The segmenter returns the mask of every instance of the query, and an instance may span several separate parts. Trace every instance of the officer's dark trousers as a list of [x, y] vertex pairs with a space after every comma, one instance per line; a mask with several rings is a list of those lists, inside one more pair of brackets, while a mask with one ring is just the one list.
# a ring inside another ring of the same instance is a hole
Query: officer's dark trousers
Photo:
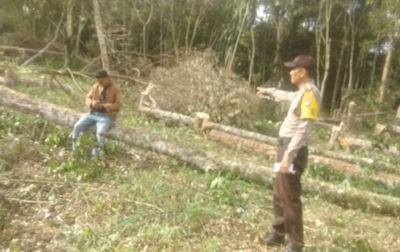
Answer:
[[[275, 220], [272, 226], [273, 235], [278, 236], [288, 235], [289, 245], [293, 250], [301, 250], [304, 244], [303, 235], [302, 205], [301, 198], [301, 192], [302, 190], [300, 178], [307, 164], [308, 154], [308, 148], [304, 145], [298, 152], [297, 156], [293, 162], [294, 168], [296, 172], [295, 174], [288, 173], [288, 174], [277, 172], [274, 183], [273, 204]], [[278, 161], [280, 163], [287, 148], [287, 145], [280, 145], [277, 152]]]

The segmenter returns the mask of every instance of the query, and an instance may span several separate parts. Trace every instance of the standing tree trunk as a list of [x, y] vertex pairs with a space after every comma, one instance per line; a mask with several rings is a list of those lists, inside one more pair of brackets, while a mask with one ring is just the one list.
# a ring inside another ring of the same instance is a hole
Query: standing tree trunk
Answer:
[[389, 37], [389, 48], [387, 53], [386, 56], [384, 65], [381, 78], [381, 83], [380, 87], [379, 92], [378, 102], [382, 103], [384, 101], [386, 92], [386, 88], [388, 76], [390, 69], [391, 63], [394, 47], [394, 34], [390, 34]]
[[137, 8], [137, 1], [134, 1], [134, 8], [136, 15], [143, 26], [142, 40], [143, 46], [143, 53], [145, 58], [147, 58], [147, 37], [147, 33], [146, 29], [152, 18], [153, 14], [154, 6], [153, 1], [150, 1], [151, 7], [149, 15], [146, 21], [142, 20], [142, 19], [139, 12]]
[[192, 48], [190, 48], [189, 43], [190, 32], [191, 28], [192, 16], [194, 12], [195, 6], [195, 1], [193, 1], [190, 10], [189, 14], [187, 18], [187, 25], [186, 29], [185, 40], [186, 52], [190, 52], [188, 51]]
[[316, 53], [316, 80], [315, 80], [318, 87], [320, 87], [320, 70], [321, 52], [322, 34], [319, 30], [320, 30], [319, 24], [321, 23], [321, 4], [320, 2], [320, 7], [319, 9], [318, 16], [315, 27], [315, 35]]
[[348, 8], [357, 4], [356, 0], [352, 0], [350, 3], [351, 5], [346, 7], [346, 10], [348, 14], [349, 26], [351, 36], [350, 37], [350, 52], [348, 68], [348, 90], [350, 90], [354, 88], [354, 58], [356, 43], [356, 36], [359, 31], [360, 26], [363, 19], [361, 18], [357, 18], [356, 12], [354, 10], [352, 11], [348, 11]]
[[250, 63], [249, 70], [249, 74], [248, 81], [249, 85], [251, 85], [254, 69], [254, 64], [255, 52], [256, 48], [254, 34], [254, 27], [252, 26], [250, 30], [251, 36], [252, 45], [251, 50]]
[[84, 28], [86, 24], [87, 20], [87, 19], [84, 15], [84, 1], [81, 1], [80, 13], [79, 20], [79, 24], [77, 36], [76, 41], [75, 49], [75, 53], [78, 55], [79, 53], [81, 41], [81, 35]]
[[324, 71], [324, 75], [321, 84], [321, 99], [323, 99], [325, 91], [326, 83], [329, 74], [330, 62], [330, 49], [331, 45], [330, 30], [330, 21], [333, 5], [333, 0], [328, 0], [324, 1], [320, 1], [322, 6], [322, 2], [325, 3], [325, 33], [326, 34], [322, 35], [324, 43], [325, 43], [325, 54]]
[[349, 30], [346, 25], [346, 23], [345, 21], [344, 27], [345, 33], [342, 42], [342, 44], [339, 58], [338, 65], [335, 78], [333, 95], [331, 101], [331, 108], [330, 106], [331, 113], [335, 110], [335, 106], [338, 93], [338, 92], [340, 88], [341, 87], [340, 82], [342, 67], [344, 53], [347, 47], [347, 38], [349, 31]]
[[355, 31], [356, 33], [355, 26], [355, 22], [354, 18], [356, 17], [352, 17], [352, 15], [350, 12], [349, 16], [350, 32], [351, 36], [350, 47], [350, 52], [348, 68], [349, 69], [348, 82], [348, 89], [352, 89], [353, 87], [353, 69], [354, 71], [353, 63], [354, 59], [355, 41]]
[[275, 17], [276, 37], [276, 41], [272, 72], [271, 77], [271, 81], [279, 83], [279, 86], [282, 85], [283, 77], [281, 63], [282, 63], [281, 56], [281, 48], [284, 36], [285, 22], [285, 18], [284, 16], [286, 12], [281, 6], [275, 6], [275, 13], [276, 19]]
[[239, 30], [234, 47], [232, 54], [228, 63], [227, 68], [228, 71], [232, 71], [235, 57], [240, 40], [243, 30], [246, 19], [248, 15], [249, 10], [249, 6], [250, 2], [247, 2], [245, 9], [245, 12], [243, 16], [241, 14], [241, 21]]
[[93, 0], [93, 5], [94, 17], [96, 28], [98, 39], [101, 55], [102, 65], [104, 70], [109, 71], [111, 70], [110, 65], [110, 63], [107, 50], [106, 40], [105, 35], [103, 31], [103, 28], [99, 3], [98, 0]]
[[197, 30], [200, 24], [203, 20], [205, 16], [206, 12], [206, 11], [204, 8], [198, 15], [195, 22], [191, 38], [189, 46], [190, 50], [193, 46], [194, 40], [197, 34]]
[[174, 18], [174, 10], [175, 8], [174, 3], [175, 1], [173, 0], [171, 0], [169, 1], [170, 5], [170, 21], [168, 25], [171, 27], [172, 38], [174, 47], [175, 55], [175, 56], [178, 60], [179, 56], [179, 52], [178, 47], [179, 42], [177, 40], [175, 23]]
[[73, 56], [73, 43], [74, 45], [73, 36], [73, 18], [74, 0], [67, 0], [66, 3], [66, 33], [64, 45], [65, 49], [65, 53], [64, 66], [65, 68], [69, 68], [70, 62]]

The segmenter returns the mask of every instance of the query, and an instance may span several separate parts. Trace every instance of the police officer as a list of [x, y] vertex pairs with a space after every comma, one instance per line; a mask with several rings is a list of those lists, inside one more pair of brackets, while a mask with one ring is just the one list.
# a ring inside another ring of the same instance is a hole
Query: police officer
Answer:
[[284, 252], [296, 252], [301, 251], [304, 245], [303, 234], [302, 205], [301, 198], [301, 176], [307, 164], [308, 154], [307, 141], [314, 122], [317, 118], [321, 103], [320, 93], [314, 82], [315, 62], [311, 56], [305, 55], [300, 55], [290, 62], [285, 62], [284, 65], [290, 69], [290, 75], [292, 84], [297, 85], [298, 91], [294, 92], [289, 92], [272, 88], [257, 88], [257, 95], [261, 97], [267, 95], [274, 97], [277, 101], [285, 101], [290, 102], [290, 107], [279, 132], [277, 156], [277, 163], [275, 165], [276, 177], [274, 181], [273, 198], [274, 219], [271, 235], [265, 239], [268, 246], [283, 245], [285, 241], [285, 234], [287, 234], [289, 243]]

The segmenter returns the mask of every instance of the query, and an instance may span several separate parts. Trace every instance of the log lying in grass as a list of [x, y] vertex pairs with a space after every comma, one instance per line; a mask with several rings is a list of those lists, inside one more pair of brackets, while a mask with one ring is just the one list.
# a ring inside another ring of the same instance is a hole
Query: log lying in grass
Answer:
[[[237, 136], [246, 138], [273, 145], [277, 145], [277, 139], [272, 137], [245, 130], [239, 129], [216, 123], [208, 122], [207, 129], [209, 130], [214, 129], [223, 132], [231, 134]], [[195, 118], [188, 116], [172, 112], [162, 110], [158, 109], [152, 109], [147, 107], [141, 106], [143, 107], [139, 107], [139, 111], [156, 118], [164, 120], [168, 120], [173, 121], [177, 123], [182, 123], [188, 125], [193, 125]]]
[[[141, 148], [152, 151], [172, 157], [187, 163], [203, 171], [220, 170], [235, 174], [246, 180], [272, 185], [273, 172], [271, 168], [267, 168], [253, 163], [248, 160], [244, 161], [232, 156], [226, 157], [212, 151], [208, 152], [203, 151], [192, 148], [182, 147], [177, 143], [172, 142], [154, 134], [150, 134], [145, 132], [139, 132], [125, 128], [119, 125], [115, 125], [107, 134], [107, 137]], [[359, 190], [317, 181], [312, 179], [306, 179], [304, 186], [304, 192], [313, 195], [319, 195], [329, 201], [352, 208], [361, 209], [367, 211], [395, 216], [400, 216], [400, 199], [371, 193]], [[40, 115], [45, 119], [62, 125], [73, 126], [80, 116], [79, 112], [49, 103], [37, 100], [3, 86], [0, 86], [0, 104], [9, 108], [28, 114]]]
[[[208, 139], [220, 142], [228, 146], [233, 147], [239, 147], [244, 150], [253, 153], [257, 153], [275, 159], [276, 152], [276, 148], [275, 146], [260, 142], [250, 139], [248, 139], [233, 135], [220, 131], [212, 129], [205, 134]], [[349, 166], [353, 166], [349, 163], [344, 161], [339, 161], [331, 158], [327, 158], [319, 156], [313, 155], [309, 155], [309, 161], [312, 161], [316, 163], [321, 163], [325, 165], [332, 165], [333, 168], [340, 172], [345, 172], [350, 176], [355, 178], [359, 178], [364, 176], [362, 170], [356, 167], [352, 168], [345, 168]], [[385, 184], [389, 187], [396, 187], [400, 186], [400, 181], [399, 177], [389, 174], [378, 172], [378, 176], [374, 175], [369, 176], [370, 181], [378, 181]]]
[[379, 135], [380, 134], [384, 132], [389, 132], [393, 133], [400, 134], [400, 127], [395, 125], [387, 124], [388, 125], [377, 124], [375, 128], [375, 134]]
[[367, 140], [363, 139], [359, 139], [351, 137], [341, 136], [343, 137], [338, 137], [338, 141], [340, 146], [345, 149], [350, 150], [356, 148], [373, 148], [374, 145], [372, 141]]
[[16, 75], [11, 70], [7, 69], [5, 71], [4, 77], [0, 77], [0, 84], [2, 84], [8, 87], [12, 87], [16, 84], [21, 83], [19, 84], [36, 85], [45, 88], [60, 88], [64, 91], [68, 93], [72, 91], [70, 87], [67, 87], [59, 82], [57, 79], [52, 76], [48, 75], [41, 75], [40, 79], [36, 80], [32, 79], [28, 79], [20, 78]]
[[206, 135], [207, 138], [216, 141], [221, 142], [231, 147], [233, 146], [235, 147], [239, 147], [250, 152], [268, 156], [273, 155], [276, 153], [275, 148], [276, 150], [275, 146], [260, 142], [250, 139], [244, 138], [237, 136], [229, 134], [225, 132], [213, 129], [211, 129]]
[[[26, 52], [31, 52], [36, 53], [40, 51], [39, 49], [24, 48], [8, 46], [0, 46], [0, 51], [14, 51], [19, 53], [22, 54]], [[47, 54], [55, 55], [64, 56], [65, 53], [56, 51], [48, 51], [48, 50], [42, 53]]]
[[[310, 147], [310, 153], [319, 156], [339, 160], [355, 164], [356, 163], [363, 165], [372, 165], [381, 170], [396, 174], [400, 174], [400, 169], [397, 168], [397, 166], [387, 162], [378, 161], [370, 158], [364, 158], [342, 153], [325, 150], [318, 149]], [[277, 139], [272, 137], [252, 132], [214, 123], [209, 122], [209, 128], [217, 130], [237, 136], [273, 145], [276, 145]], [[153, 109], [146, 107], [142, 106], [138, 110], [146, 114], [159, 119], [172, 121], [188, 125], [192, 125], [194, 122], [194, 118], [184, 115], [172, 112], [162, 110], [158, 109]]]

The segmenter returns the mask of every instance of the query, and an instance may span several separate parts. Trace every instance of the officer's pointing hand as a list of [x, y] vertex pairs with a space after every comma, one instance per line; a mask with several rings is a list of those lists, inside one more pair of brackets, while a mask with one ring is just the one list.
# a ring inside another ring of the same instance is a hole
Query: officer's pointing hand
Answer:
[[262, 96], [271, 94], [271, 92], [275, 89], [273, 88], [269, 88], [257, 87], [257, 96]]

